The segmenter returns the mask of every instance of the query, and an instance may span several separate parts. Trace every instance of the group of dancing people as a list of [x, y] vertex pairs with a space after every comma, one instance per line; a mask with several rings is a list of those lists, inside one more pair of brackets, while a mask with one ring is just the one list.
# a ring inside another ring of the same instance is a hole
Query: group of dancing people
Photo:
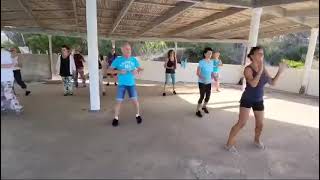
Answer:
[[[246, 87], [241, 97], [240, 102], [239, 118], [236, 124], [232, 127], [226, 144], [225, 149], [233, 152], [237, 152], [235, 145], [235, 139], [237, 134], [245, 125], [249, 117], [250, 110], [253, 109], [255, 120], [255, 128], [254, 145], [264, 150], [265, 146], [260, 139], [263, 127], [264, 113], [264, 103], [263, 98], [265, 84], [275, 85], [281, 74], [288, 65], [280, 63], [277, 74], [273, 77], [269, 74], [264, 64], [264, 51], [262, 47], [252, 47], [247, 57], [250, 59], [251, 63], [244, 68], [244, 77], [246, 81]], [[116, 76], [118, 82], [114, 117], [111, 125], [115, 127], [119, 126], [119, 118], [121, 105], [127, 93], [135, 107], [136, 113], [135, 117], [137, 124], [142, 124], [142, 119], [135, 79], [137, 75], [144, 71], [136, 57], [132, 56], [132, 51], [130, 43], [125, 43], [121, 46], [122, 56], [117, 56], [113, 48], [108, 64], [108, 75]], [[209, 47], [204, 49], [203, 54], [203, 58], [199, 61], [196, 73], [198, 80], [199, 93], [200, 95], [197, 105], [195, 115], [200, 118], [203, 117], [202, 111], [207, 114], [209, 113], [207, 106], [210, 99], [212, 83], [214, 80], [216, 89], [220, 92], [219, 74], [222, 63], [220, 59], [220, 52]], [[85, 87], [85, 78], [83, 70], [83, 66], [84, 58], [77, 52], [73, 55], [71, 55], [69, 46], [63, 46], [61, 49], [61, 54], [58, 59], [56, 67], [57, 72], [62, 78], [65, 96], [73, 95], [73, 85], [72, 81], [75, 77], [75, 86], [77, 87], [78, 74], [80, 74], [82, 82]], [[20, 111], [22, 108], [15, 96], [13, 92], [13, 68], [15, 64], [12, 60], [11, 54], [5, 50], [1, 48], [1, 106], [2, 110], [9, 109]], [[165, 72], [165, 82], [162, 96], [166, 96], [166, 87], [171, 79], [173, 87], [173, 94], [177, 94], [175, 87], [175, 71], [177, 67], [177, 59], [175, 50], [170, 50], [164, 64]], [[102, 64], [103, 57], [100, 56], [99, 60], [100, 77], [100, 83], [103, 79]], [[106, 89], [102, 88], [103, 96]]]
[[[82, 87], [86, 87], [86, 76], [84, 71], [84, 67], [85, 59], [81, 54], [79, 49], [75, 49], [75, 53], [72, 54], [70, 47], [64, 44], [61, 49], [61, 53], [58, 58], [56, 65], [56, 74], [60, 75], [63, 83], [64, 91], [64, 96], [73, 96], [73, 87], [79, 88], [78, 78], [80, 74], [80, 78], [82, 81]], [[100, 88], [103, 96], [107, 95], [106, 94], [106, 89], [103, 83], [104, 75], [104, 70], [102, 64], [106, 64], [108, 69], [112, 63], [117, 57], [115, 50], [115, 48], [112, 48], [111, 53], [105, 58], [100, 54], [98, 58], [99, 80]], [[114, 79], [114, 84], [117, 85], [117, 74], [108, 73], [106, 77], [108, 81], [107, 86], [110, 86], [109, 77]]]

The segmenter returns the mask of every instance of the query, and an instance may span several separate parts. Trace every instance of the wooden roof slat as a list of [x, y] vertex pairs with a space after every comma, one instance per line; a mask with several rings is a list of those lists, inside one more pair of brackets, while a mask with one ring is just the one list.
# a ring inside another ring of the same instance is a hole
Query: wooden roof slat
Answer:
[[243, 9], [237, 8], [228, 8], [228, 9], [222, 12], [218, 13], [216, 13], [203, 19], [192, 23], [188, 25], [177, 29], [178, 30], [171, 31], [165, 34], [168, 35], [175, 35], [183, 32], [192, 30], [193, 29], [198, 28], [214, 21], [220, 19], [224, 18], [228, 16], [233, 15], [242, 11], [243, 11]]
[[311, 17], [319, 17], [319, 7], [317, 8], [310, 8], [302, 10], [297, 11], [297, 10], [286, 11], [285, 14], [286, 17], [306, 17], [304, 16]]
[[[193, 40], [205, 39], [204, 40], [221, 38], [244, 39], [247, 35], [250, 28], [251, 16], [251, 8], [260, 6], [264, 8], [261, 23], [261, 33], [270, 36], [287, 31], [309, 30], [310, 28], [319, 26], [319, 0], [135, 0], [120, 19], [118, 17], [128, 0], [97, 0], [97, 16], [99, 37], [105, 36], [114, 37], [121, 36], [122, 38], [141, 39], [152, 36], [161, 39], [182, 40], [186, 39]], [[86, 7], [85, 0], [1, 0], [1, 29], [10, 29], [21, 28], [27, 31], [53, 33], [54, 30], [60, 35], [63, 30], [67, 34], [80, 34], [86, 31]], [[196, 4], [182, 12], [172, 10], [181, 8], [182, 3]], [[265, 21], [262, 19], [268, 16], [275, 19]], [[232, 9], [239, 9], [239, 13], [229, 11]], [[175, 12], [170, 16], [170, 11]], [[112, 21], [118, 18], [118, 22]], [[113, 34], [108, 34], [112, 30]]]
[[283, 5], [293, 3], [308, 2], [313, 1], [315, 0], [254, 0], [254, 2], [253, 6], [255, 7], [259, 7], [276, 6]]
[[161, 17], [156, 19], [157, 20], [147, 26], [141, 31], [140, 31], [134, 36], [140, 36], [149, 31], [155, 28], [156, 28], [163, 23], [164, 23], [174, 18], [175, 18], [182, 13], [188, 9], [194, 6], [196, 4], [192, 3], [184, 2], [178, 2], [176, 6], [168, 11], [165, 15]]
[[271, 14], [280, 18], [285, 18], [294, 22], [300, 24], [307, 26], [311, 26], [305, 22], [303, 18], [299, 17], [298, 18], [296, 17], [290, 17], [286, 16], [287, 12], [285, 8], [279, 7], [268, 7], [270, 8], [265, 8], [264, 11], [265, 13], [270, 14]]
[[27, 4], [25, 4], [25, 1], [19, 0], [17, 0], [18, 3], [29, 17], [33, 19], [36, 25], [37, 24], [39, 27], [39, 24], [36, 19], [31, 12], [31, 11]]
[[76, 30], [75, 28], [76, 32], [80, 32], [79, 31], [78, 27], [77, 29], [78, 25], [77, 10], [77, 5], [76, 0], [72, 0], [73, 7], [74, 19], [76, 26]]
[[124, 5], [122, 9], [118, 15], [113, 25], [112, 24], [111, 32], [110, 30], [109, 35], [113, 33], [116, 29], [118, 25], [119, 25], [121, 21], [128, 11], [131, 5], [133, 4], [134, 0], [128, 0]]

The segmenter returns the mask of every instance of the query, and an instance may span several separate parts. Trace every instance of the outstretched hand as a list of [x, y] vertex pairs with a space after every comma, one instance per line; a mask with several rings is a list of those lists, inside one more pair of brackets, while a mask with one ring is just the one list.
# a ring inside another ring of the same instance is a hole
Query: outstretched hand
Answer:
[[288, 64], [284, 62], [281, 62], [279, 65], [279, 70], [277, 70], [281, 73], [286, 69], [288, 68]]

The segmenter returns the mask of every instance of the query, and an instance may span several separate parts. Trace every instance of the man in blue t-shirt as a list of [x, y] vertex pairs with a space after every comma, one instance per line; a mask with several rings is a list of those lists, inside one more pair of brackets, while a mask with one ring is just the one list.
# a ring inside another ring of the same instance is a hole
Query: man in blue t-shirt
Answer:
[[128, 92], [130, 98], [133, 102], [135, 104], [136, 110], [136, 119], [138, 124], [142, 124], [142, 119], [140, 115], [140, 112], [137, 92], [135, 82], [135, 76], [143, 70], [140, 66], [140, 65], [138, 61], [135, 57], [131, 56], [131, 47], [129, 43], [125, 43], [121, 48], [123, 55], [124, 56], [119, 56], [112, 62], [111, 67], [113, 69], [113, 73], [117, 73], [118, 75], [118, 79], [117, 98], [116, 96], [117, 103], [115, 107], [115, 117], [112, 123], [113, 127], [118, 126], [119, 122], [119, 118], [118, 118], [120, 110], [121, 104], [124, 99], [126, 91]]

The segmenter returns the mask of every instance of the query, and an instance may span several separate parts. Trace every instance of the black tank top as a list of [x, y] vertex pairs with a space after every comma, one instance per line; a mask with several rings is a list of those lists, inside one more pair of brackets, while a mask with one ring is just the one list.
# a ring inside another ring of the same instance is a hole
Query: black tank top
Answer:
[[[262, 74], [261, 74], [259, 82], [257, 86], [256, 87], [252, 87], [248, 82], [246, 82], [246, 86], [245, 90], [242, 95], [241, 100], [246, 100], [252, 102], [256, 102], [263, 101], [264, 91], [264, 87], [270, 80], [267, 75], [265, 71], [264, 70]], [[258, 72], [256, 72], [252, 66], [247, 66], [252, 70], [253, 74], [252, 73], [254, 79], [257, 76]]]
[[[174, 67], [175, 63], [174, 65], [174, 61], [168, 60], [167, 65], [167, 67], [171, 67], [169, 68]], [[175, 73], [175, 69], [167, 69], [166, 67], [166, 73], [174, 74]]]

